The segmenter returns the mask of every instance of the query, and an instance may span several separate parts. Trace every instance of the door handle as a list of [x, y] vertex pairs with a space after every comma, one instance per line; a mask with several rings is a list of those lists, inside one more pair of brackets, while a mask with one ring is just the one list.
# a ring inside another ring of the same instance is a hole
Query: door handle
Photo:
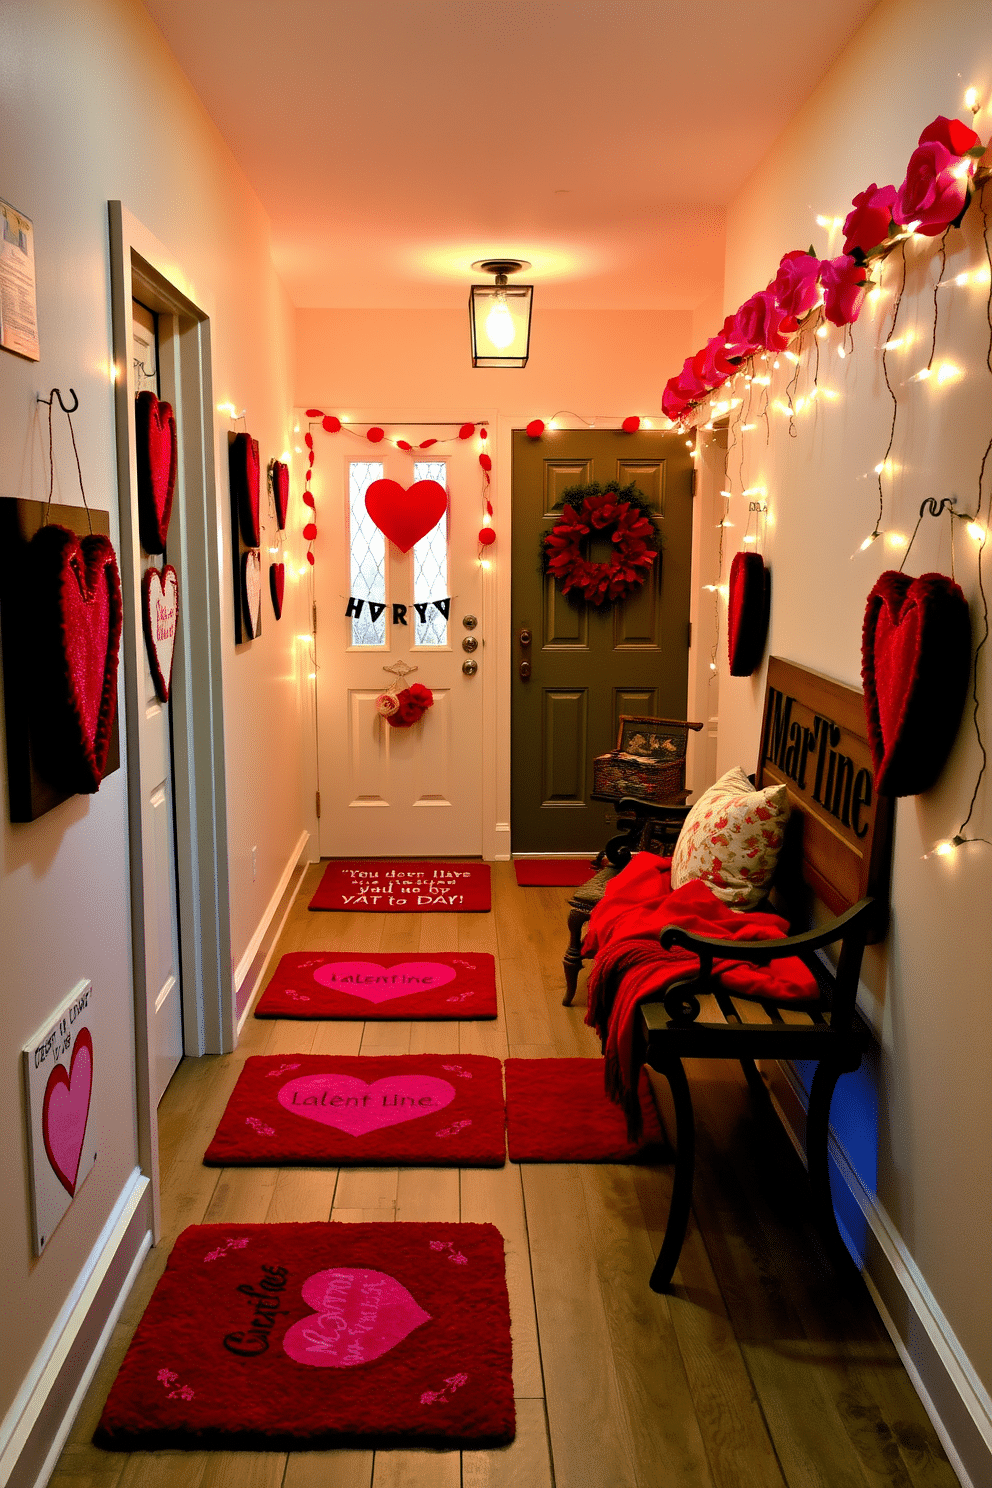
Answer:
[[526, 648], [530, 646], [532, 641], [532, 632], [528, 629], [522, 629], [519, 633], [518, 639], [520, 646]]
[[522, 659], [519, 664], [519, 675], [521, 679], [526, 680], [530, 678], [531, 674], [531, 665], [530, 661], [526, 659]]

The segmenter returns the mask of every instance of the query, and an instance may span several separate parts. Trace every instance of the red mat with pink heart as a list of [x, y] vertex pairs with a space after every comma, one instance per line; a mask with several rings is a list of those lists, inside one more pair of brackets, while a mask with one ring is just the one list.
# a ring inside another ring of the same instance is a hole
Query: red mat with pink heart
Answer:
[[640, 1093], [644, 1136], [638, 1144], [628, 1142], [624, 1112], [608, 1098], [604, 1088], [604, 1064], [600, 1058], [510, 1059], [505, 1062], [508, 1142], [511, 1162], [626, 1162], [659, 1155], [668, 1150], [646, 1074], [642, 1069]]
[[124, 1451], [178, 1448], [313, 1449], [352, 1445], [475, 1447], [506, 1444], [515, 1431], [510, 1328], [502, 1235], [490, 1224], [386, 1223], [193, 1225], [179, 1236], [124, 1360], [93, 1439], [100, 1447]]
[[283, 955], [254, 1011], [257, 1018], [396, 1020], [484, 1019], [497, 1017], [494, 959], [492, 954], [416, 953], [342, 953], [310, 952]]
[[203, 1161], [211, 1165], [360, 1165], [503, 1166], [505, 1159], [505, 1118], [500, 1060], [486, 1056], [424, 1054], [380, 1057], [301, 1055], [248, 1057]]
[[385, 913], [462, 912], [487, 912], [491, 909], [490, 867], [486, 862], [374, 860], [334, 860], [329, 863], [308, 906], [310, 910]]

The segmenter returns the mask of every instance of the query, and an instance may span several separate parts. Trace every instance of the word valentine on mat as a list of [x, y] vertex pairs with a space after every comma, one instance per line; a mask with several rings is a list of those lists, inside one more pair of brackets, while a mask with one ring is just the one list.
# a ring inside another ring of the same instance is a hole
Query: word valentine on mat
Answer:
[[501, 1064], [493, 1057], [472, 1055], [334, 1056], [312, 1055], [277, 1055], [248, 1057], [203, 1161], [210, 1165], [356, 1164], [361, 1165], [502, 1166], [505, 1160], [505, 1122]]
[[308, 907], [313, 910], [369, 912], [485, 912], [491, 910], [490, 869], [488, 863], [441, 861], [331, 860]]
[[378, 1445], [479, 1446], [505, 1444], [515, 1436], [511, 1343], [502, 1235], [490, 1224], [391, 1223], [193, 1225], [179, 1236], [111, 1390], [94, 1439], [100, 1447], [117, 1450], [232, 1447], [277, 1450], [326, 1448], [373, 1440]]
[[495, 1018], [497, 1014], [494, 961], [492, 954], [431, 953], [423, 956], [414, 953], [308, 952], [283, 955], [254, 1012], [258, 1018], [397, 1020]]

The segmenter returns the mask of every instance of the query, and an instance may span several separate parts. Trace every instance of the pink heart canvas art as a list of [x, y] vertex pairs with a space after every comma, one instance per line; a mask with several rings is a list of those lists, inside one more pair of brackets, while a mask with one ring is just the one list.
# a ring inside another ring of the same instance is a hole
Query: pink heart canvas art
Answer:
[[142, 580], [142, 622], [150, 668], [157, 697], [164, 703], [169, 700], [178, 618], [178, 580], [175, 568], [171, 565], [166, 565], [161, 571], [153, 567], [146, 570]]
[[405, 490], [398, 482], [388, 479], [380, 479], [371, 483], [366, 492], [365, 503], [368, 513], [379, 530], [404, 553], [408, 551], [437, 524], [447, 508], [448, 498], [444, 487], [434, 480], [421, 480]]
[[145, 390], [136, 395], [135, 406], [136, 460], [139, 533], [142, 545], [149, 554], [162, 554], [166, 545], [176, 482], [178, 457], [176, 423], [172, 405], [160, 400], [151, 390]]
[[93, 1047], [89, 1029], [82, 1028], [75, 1039], [68, 1073], [62, 1064], [55, 1065], [48, 1080], [42, 1105], [42, 1133], [46, 1154], [56, 1176], [71, 1198], [75, 1191], [91, 1101], [93, 1076]]

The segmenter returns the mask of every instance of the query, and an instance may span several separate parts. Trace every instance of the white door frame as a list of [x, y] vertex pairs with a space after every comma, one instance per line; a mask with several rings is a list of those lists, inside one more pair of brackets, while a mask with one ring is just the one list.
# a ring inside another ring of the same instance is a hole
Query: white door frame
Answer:
[[164, 390], [176, 398], [182, 499], [174, 504], [168, 557], [179, 575], [181, 606], [171, 688], [178, 900], [185, 1051], [190, 1054], [230, 1052], [236, 1044], [230, 929], [221, 642], [220, 537], [215, 481], [215, 451], [209, 311], [169, 252], [118, 201], [109, 202], [116, 423], [120, 517], [120, 562], [124, 609], [123, 639], [130, 847], [130, 880], [139, 1160], [152, 1185], [155, 1239], [160, 1234], [157, 1118], [150, 1039], [153, 1012], [145, 972], [145, 845], [141, 835], [143, 786], [137, 736], [143, 639], [141, 605], [136, 463], [133, 432], [132, 299], [136, 297], [159, 314], [167, 332], [159, 338]]

